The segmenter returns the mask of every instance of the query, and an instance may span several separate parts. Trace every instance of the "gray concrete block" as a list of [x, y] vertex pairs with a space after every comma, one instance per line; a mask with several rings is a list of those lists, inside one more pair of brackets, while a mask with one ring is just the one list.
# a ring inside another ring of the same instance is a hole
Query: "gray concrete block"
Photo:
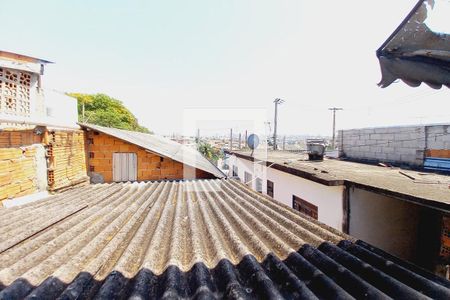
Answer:
[[409, 155], [401, 154], [400, 157], [400, 159], [402, 162], [411, 163], [415, 164], [416, 162], [416, 156], [414, 155]]
[[428, 142], [428, 148], [431, 149], [445, 149], [445, 145], [444, 141], [430, 141], [432, 142]]
[[374, 131], [376, 134], [383, 134], [388, 133], [388, 128], [375, 128]]
[[375, 153], [375, 156], [374, 156], [376, 159], [383, 160], [387, 159], [387, 154], [383, 153]]
[[400, 161], [401, 157], [401, 155], [397, 153], [393, 153], [389, 154], [386, 154], [386, 158], [391, 161]]
[[382, 152], [388, 154], [395, 153], [395, 149], [393, 147], [389, 147], [385, 146], [386, 147], [382, 147]]
[[403, 141], [401, 145], [403, 146], [401, 147], [408, 148], [412, 148], [417, 149], [419, 145], [418, 145], [417, 141]]
[[398, 141], [401, 140], [399, 141], [407, 140], [411, 139], [411, 137], [409, 133], [395, 133], [394, 136], [394, 140]]
[[411, 148], [394, 148], [396, 153], [400, 154], [401, 155], [415, 155], [417, 149]]

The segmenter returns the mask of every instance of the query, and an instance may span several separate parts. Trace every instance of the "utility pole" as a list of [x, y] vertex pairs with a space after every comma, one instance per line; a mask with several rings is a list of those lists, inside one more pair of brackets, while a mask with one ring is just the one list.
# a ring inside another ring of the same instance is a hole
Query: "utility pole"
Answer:
[[232, 145], [233, 139], [232, 141], [233, 137], [233, 131], [231, 127], [230, 132], [230, 139], [229, 144], [230, 142], [229, 147], [230, 151], [232, 151]]
[[239, 151], [241, 148], [241, 133], [239, 133]]
[[200, 129], [197, 129], [197, 134], [196, 141], [197, 145], [200, 141]]
[[244, 144], [244, 148], [246, 148], [248, 136], [247, 130], [245, 130], [245, 137]]
[[275, 108], [274, 125], [273, 145], [273, 150], [277, 150], [277, 109], [278, 105], [284, 102], [286, 102], [285, 101], [279, 98], [277, 98], [274, 100]]
[[85, 103], [83, 100], [82, 105], [82, 122], [85, 122]]
[[285, 150], [286, 136], [283, 136], [283, 149], [282, 147], [283, 151]]
[[334, 151], [335, 147], [335, 123], [336, 115], [336, 111], [343, 110], [343, 108], [339, 108], [333, 107], [328, 109], [332, 111], [333, 111], [333, 120], [332, 143], [332, 148]]

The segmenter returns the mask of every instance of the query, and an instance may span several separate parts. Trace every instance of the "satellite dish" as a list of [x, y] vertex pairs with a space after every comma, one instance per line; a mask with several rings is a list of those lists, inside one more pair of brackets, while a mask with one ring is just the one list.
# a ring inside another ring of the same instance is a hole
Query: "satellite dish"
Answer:
[[256, 149], [258, 147], [259, 143], [259, 137], [255, 134], [250, 134], [247, 139], [247, 144], [252, 151]]

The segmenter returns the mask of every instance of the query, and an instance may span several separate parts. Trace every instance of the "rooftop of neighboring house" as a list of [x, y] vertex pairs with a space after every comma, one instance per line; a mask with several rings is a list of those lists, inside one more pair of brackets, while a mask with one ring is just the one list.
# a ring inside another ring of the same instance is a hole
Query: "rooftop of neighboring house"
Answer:
[[50, 61], [38, 58], [20, 54], [11, 52], [5, 51], [0, 50], [0, 67], [15, 69], [26, 71], [33, 73], [40, 73], [42, 76], [43, 70], [43, 65], [51, 63]]
[[151, 134], [106, 127], [90, 124], [79, 123], [79, 125], [83, 128], [103, 133], [114, 137], [143, 148], [154, 153], [170, 158], [174, 160], [207, 172], [218, 178], [222, 178], [226, 176], [213, 164], [209, 161], [196, 150], [166, 138], [161, 137]]
[[166, 181], [154, 182], [102, 184], [79, 187], [36, 202], [17, 207], [0, 209], [0, 299], [45, 298], [98, 299], [125, 298], [234, 298], [245, 299], [266, 298], [270, 299], [293, 298], [311, 299], [324, 298], [392, 298], [415, 299], [429, 297], [439, 299], [450, 299], [449, 282], [389, 255], [361, 241], [356, 240], [250, 189], [238, 181], [231, 179], [216, 179], [172, 182]]
[[393, 196], [410, 199], [411, 201], [429, 204], [448, 210], [450, 207], [450, 176], [426, 172], [411, 171], [393, 167], [352, 162], [336, 159], [328, 159], [326, 158], [322, 161], [310, 161], [306, 155], [302, 153], [296, 153], [285, 151], [256, 151], [251, 157], [251, 151], [247, 150], [233, 151], [232, 153], [239, 157], [252, 161], [261, 161], [266, 162], [266, 166], [326, 185], [342, 185], [350, 183], [356, 186]]

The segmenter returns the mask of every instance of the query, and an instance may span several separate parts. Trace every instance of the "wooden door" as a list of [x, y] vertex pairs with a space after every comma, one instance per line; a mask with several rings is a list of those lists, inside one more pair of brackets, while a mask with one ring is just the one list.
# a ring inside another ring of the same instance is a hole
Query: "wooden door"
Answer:
[[137, 158], [136, 153], [113, 153], [113, 181], [117, 182], [132, 181], [137, 181]]

